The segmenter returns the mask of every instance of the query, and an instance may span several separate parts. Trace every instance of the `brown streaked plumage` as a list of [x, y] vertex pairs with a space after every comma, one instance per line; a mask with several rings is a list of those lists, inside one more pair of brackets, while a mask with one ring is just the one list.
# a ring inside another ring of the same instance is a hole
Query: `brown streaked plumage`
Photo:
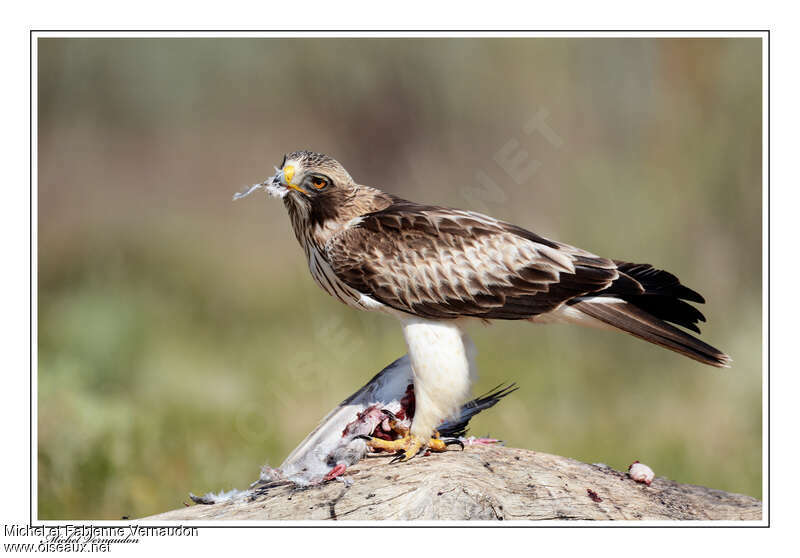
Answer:
[[[705, 318], [690, 302], [704, 303], [702, 296], [681, 284], [674, 275], [651, 266], [611, 260], [565, 244], [548, 240], [520, 227], [474, 212], [413, 203], [370, 187], [358, 185], [338, 162], [323, 154], [301, 151], [287, 155], [276, 175], [260, 186], [283, 198], [296, 236], [304, 250], [313, 278], [327, 292], [352, 307], [385, 312], [402, 320], [417, 383], [419, 409], [412, 430], [412, 437], [422, 439], [463, 400], [471, 365], [467, 339], [457, 324], [464, 318], [573, 322], [615, 328], [713, 366], [728, 366], [730, 357], [675, 326], [699, 332], [697, 324]], [[414, 456], [421, 443], [406, 448], [405, 457]]]

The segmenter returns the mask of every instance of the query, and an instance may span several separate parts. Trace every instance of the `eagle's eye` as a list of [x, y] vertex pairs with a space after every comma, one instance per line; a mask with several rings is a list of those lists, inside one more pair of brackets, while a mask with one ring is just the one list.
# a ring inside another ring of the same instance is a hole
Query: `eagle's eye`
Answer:
[[315, 176], [311, 178], [311, 182], [314, 187], [318, 189], [322, 189], [328, 185], [328, 181], [321, 177]]

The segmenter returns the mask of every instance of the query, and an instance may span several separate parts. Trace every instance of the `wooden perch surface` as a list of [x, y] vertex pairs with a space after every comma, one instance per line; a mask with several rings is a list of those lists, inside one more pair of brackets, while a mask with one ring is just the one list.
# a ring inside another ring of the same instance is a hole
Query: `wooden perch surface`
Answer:
[[210, 505], [196, 505], [146, 518], [153, 520], [303, 520], [307, 519], [322, 520], [761, 520], [763, 504], [755, 498], [692, 485], [680, 484], [657, 476], [650, 486], [633, 481], [627, 474], [606, 467], [587, 464], [566, 458], [532, 451], [495, 446], [470, 446], [464, 451], [453, 451], [414, 459], [407, 463], [389, 464], [390, 457], [366, 458], [347, 471], [343, 479], [305, 488], [286, 485], [257, 490], [252, 496], [235, 501]]

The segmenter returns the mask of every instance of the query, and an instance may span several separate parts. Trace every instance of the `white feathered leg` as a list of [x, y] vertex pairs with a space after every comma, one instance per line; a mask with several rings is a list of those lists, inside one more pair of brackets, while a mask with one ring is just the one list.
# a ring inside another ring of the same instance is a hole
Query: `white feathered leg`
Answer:
[[470, 385], [478, 380], [477, 359], [476, 361], [477, 354], [477, 349], [474, 343], [468, 335], [464, 332], [461, 333], [462, 341], [464, 345], [469, 366], [469, 375]]
[[[469, 396], [470, 388], [470, 357], [474, 355], [474, 347], [468, 337], [452, 322], [437, 322], [413, 318], [403, 322], [403, 327], [414, 376], [415, 411], [410, 434], [418, 439], [428, 441], [441, 421], [455, 413]], [[465, 345], [466, 340], [472, 348], [471, 356]]]

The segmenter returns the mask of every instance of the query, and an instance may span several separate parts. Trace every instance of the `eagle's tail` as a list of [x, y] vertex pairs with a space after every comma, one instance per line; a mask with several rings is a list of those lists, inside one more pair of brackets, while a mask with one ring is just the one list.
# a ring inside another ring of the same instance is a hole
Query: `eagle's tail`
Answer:
[[682, 354], [705, 364], [718, 367], [729, 367], [731, 360], [728, 355], [668, 322], [673, 323], [699, 333], [698, 322], [706, 320], [701, 312], [686, 301], [704, 303], [703, 297], [680, 283], [674, 275], [645, 264], [635, 264], [624, 262], [617, 262], [621, 278], [603, 291], [574, 300], [570, 306], [595, 319], [642, 339]]

